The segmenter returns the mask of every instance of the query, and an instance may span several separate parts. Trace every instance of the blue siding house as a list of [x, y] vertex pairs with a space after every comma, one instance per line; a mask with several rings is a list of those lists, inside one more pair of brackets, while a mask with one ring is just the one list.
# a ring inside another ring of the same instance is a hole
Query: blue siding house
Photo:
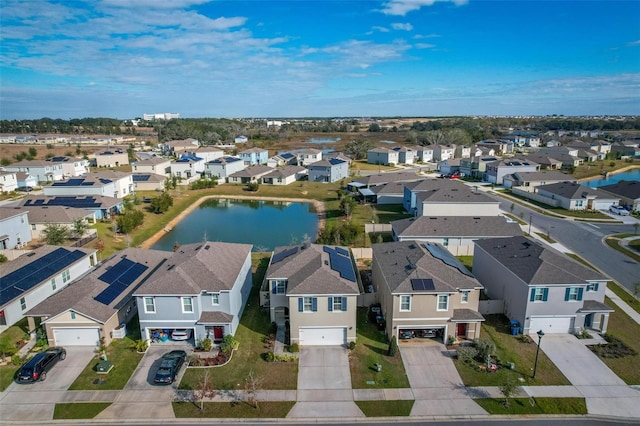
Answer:
[[238, 155], [244, 162], [247, 165], [267, 164], [269, 158], [267, 150], [258, 148], [251, 148], [246, 150], [241, 151]]
[[14, 207], [0, 207], [0, 227], [1, 231], [0, 242], [0, 250], [19, 248], [31, 241], [31, 234], [30, 225], [28, 219], [28, 214], [26, 210], [13, 208]]

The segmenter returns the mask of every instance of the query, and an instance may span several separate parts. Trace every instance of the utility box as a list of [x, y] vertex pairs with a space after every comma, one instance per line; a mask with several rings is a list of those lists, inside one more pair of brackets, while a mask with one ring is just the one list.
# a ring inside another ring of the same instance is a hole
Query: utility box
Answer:
[[382, 365], [378, 363], [375, 363], [374, 365], [375, 369], [377, 372], [381, 372], [382, 370]]

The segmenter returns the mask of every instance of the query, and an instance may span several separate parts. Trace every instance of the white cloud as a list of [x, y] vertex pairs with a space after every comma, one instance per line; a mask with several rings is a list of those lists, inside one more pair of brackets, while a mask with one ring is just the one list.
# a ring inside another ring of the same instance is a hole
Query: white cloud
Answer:
[[629, 41], [628, 46], [639, 46], [640, 44], [640, 40], [635, 40], [637, 41], [630, 42]]
[[413, 45], [415, 46], [413, 47], [420, 49], [430, 49], [436, 47], [436, 45], [435, 44], [425, 43], [417, 43]]
[[409, 12], [420, 9], [425, 6], [431, 6], [438, 2], [450, 2], [456, 5], [463, 5], [468, 3], [468, 0], [391, 0], [383, 4], [383, 8], [381, 12], [387, 15], [392, 15], [405, 16]]
[[412, 24], [408, 23], [392, 23], [391, 25], [394, 30], [398, 30], [411, 31], [413, 30], [413, 28]]
[[370, 34], [376, 31], [379, 32], [385, 33], [389, 32], [389, 29], [385, 27], [379, 26], [374, 26], [373, 28], [372, 26], [372, 31], [368, 33]]

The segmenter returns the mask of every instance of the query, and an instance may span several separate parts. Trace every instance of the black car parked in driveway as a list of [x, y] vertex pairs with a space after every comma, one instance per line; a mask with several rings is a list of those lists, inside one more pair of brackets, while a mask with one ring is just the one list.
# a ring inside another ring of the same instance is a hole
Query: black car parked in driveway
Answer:
[[66, 350], [61, 347], [51, 347], [44, 352], [38, 353], [21, 367], [17, 375], [17, 383], [32, 383], [38, 381], [43, 381], [46, 379], [47, 373], [59, 360], [64, 360], [66, 357]]
[[167, 385], [173, 383], [182, 365], [186, 361], [187, 353], [183, 350], [173, 350], [173, 351], [166, 353], [162, 356], [160, 365], [154, 377], [154, 383], [160, 385]]

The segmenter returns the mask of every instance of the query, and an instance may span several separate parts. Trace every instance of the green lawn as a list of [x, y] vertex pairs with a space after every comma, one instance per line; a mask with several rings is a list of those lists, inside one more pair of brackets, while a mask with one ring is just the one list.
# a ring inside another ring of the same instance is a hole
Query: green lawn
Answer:
[[464, 266], [470, 271], [472, 271], [473, 261], [473, 256], [456, 256], [457, 259], [461, 261]]
[[[263, 342], [263, 337], [269, 333], [271, 327], [268, 308], [261, 308], [259, 304], [259, 289], [267, 267], [269, 253], [253, 254], [253, 288], [235, 336], [240, 344], [238, 349], [229, 363], [222, 367], [214, 367], [209, 369], [209, 376], [214, 387], [221, 390], [238, 389], [244, 389], [246, 378], [251, 370], [258, 379], [258, 387], [262, 389], [297, 389], [298, 362], [265, 362], [261, 355], [267, 351]], [[200, 368], [188, 368], [180, 384], [180, 389], [194, 389], [198, 380], [205, 371]]]
[[0, 392], [4, 391], [13, 381], [17, 371], [20, 367], [10, 364], [4, 366], [0, 366]]
[[620, 245], [620, 240], [616, 238], [609, 237], [605, 239], [605, 243], [612, 248], [629, 257], [633, 259], [637, 262], [640, 262], [640, 255], [631, 250], [628, 249]]
[[367, 417], [392, 417], [409, 416], [415, 400], [383, 400], [379, 401], [354, 401]]
[[55, 405], [53, 417], [54, 420], [75, 419], [92, 419], [106, 408], [112, 404], [110, 403], [94, 402], [89, 402], [87, 403], [60, 403]]
[[[480, 370], [475, 363], [471, 366], [454, 358], [454, 363], [463, 381], [466, 386], [502, 386], [508, 377], [523, 378], [522, 385], [570, 385], [569, 381], [542, 351], [540, 351], [536, 379], [531, 378], [535, 357], [537, 345], [528, 339], [511, 335], [508, 319], [502, 315], [485, 315], [486, 321], [482, 324], [481, 337], [491, 339], [496, 345], [496, 360], [501, 367], [496, 372], [488, 373]], [[505, 367], [511, 362], [515, 364], [514, 370]]]
[[[409, 383], [399, 351], [393, 358], [387, 355], [389, 344], [385, 334], [377, 329], [375, 325], [368, 321], [367, 308], [357, 308], [357, 339], [355, 348], [349, 356], [352, 386], [355, 389], [380, 388], [409, 388]], [[377, 372], [373, 366], [377, 363], [382, 364], [382, 372]]]
[[[28, 327], [26, 318], [24, 318], [0, 334], [0, 356], [5, 356], [9, 357], [17, 353], [18, 349], [17, 344], [21, 339], [29, 339], [27, 332]], [[13, 381], [16, 372], [19, 367], [11, 364], [0, 366], [0, 391], [4, 391]]]
[[619, 285], [614, 282], [610, 281], [607, 284], [607, 288], [609, 289], [630, 306], [637, 312], [640, 313], [640, 300], [632, 295], [629, 291], [626, 290]]
[[483, 398], [473, 400], [490, 414], [499, 415], [522, 415], [551, 414], [574, 415], [587, 415], [587, 410], [586, 403], [584, 398], [513, 398], [509, 399], [509, 407], [504, 406], [504, 399], [495, 399]]
[[99, 361], [98, 355], [92, 359], [82, 372], [70, 387], [69, 390], [118, 390], [123, 389], [142, 358], [144, 354], [139, 354], [132, 347], [134, 341], [140, 338], [140, 333], [137, 316], [127, 325], [128, 335], [122, 339], [114, 339], [107, 348], [106, 353], [108, 358], [114, 365], [113, 369], [107, 374], [98, 374], [95, 369]]
[[284, 418], [295, 404], [295, 401], [273, 402], [262, 401], [258, 403], [258, 409], [245, 402], [205, 402], [203, 410], [197, 405], [192, 402], [173, 402], [172, 405], [176, 418]]
[[613, 372], [629, 385], [640, 385], [640, 341], [637, 336], [640, 336], [640, 325], [637, 323], [624, 312], [614, 307], [616, 306], [609, 298], [605, 298], [605, 303], [610, 306], [616, 309], [614, 313], [610, 314], [607, 333], [612, 335], [618, 338], [628, 346], [636, 351], [636, 356], [628, 356], [621, 358], [600, 358]]

